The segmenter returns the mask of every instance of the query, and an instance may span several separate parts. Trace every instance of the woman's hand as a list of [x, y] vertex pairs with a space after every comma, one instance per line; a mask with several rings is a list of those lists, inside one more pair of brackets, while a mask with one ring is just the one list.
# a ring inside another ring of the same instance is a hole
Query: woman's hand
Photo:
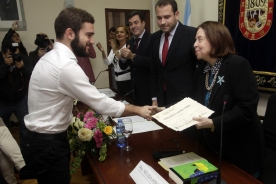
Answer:
[[8, 56], [4, 56], [4, 61], [6, 65], [10, 66], [13, 62], [12, 56], [10, 55], [6, 55]]
[[14, 30], [15, 31], [18, 27], [17, 23], [18, 25], [18, 21], [15, 21], [12, 25], [12, 30]]
[[195, 125], [197, 129], [210, 128], [212, 128], [214, 124], [213, 123], [212, 119], [207, 118], [203, 117], [195, 117], [192, 119], [196, 121], [199, 122]]
[[96, 45], [98, 49], [102, 52], [104, 51], [104, 49], [100, 42], [99, 41]]

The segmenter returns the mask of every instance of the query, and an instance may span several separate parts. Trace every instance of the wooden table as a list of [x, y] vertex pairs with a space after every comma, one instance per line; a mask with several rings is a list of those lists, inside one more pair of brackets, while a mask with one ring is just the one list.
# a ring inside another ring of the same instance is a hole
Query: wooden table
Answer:
[[[181, 132], [177, 132], [159, 124], [164, 129], [144, 133], [134, 134], [129, 137], [129, 145], [133, 147], [132, 151], [127, 152], [121, 149], [116, 146], [115, 140], [108, 147], [107, 156], [105, 161], [101, 162], [96, 159], [91, 158], [90, 154], [87, 154], [87, 160], [84, 159], [82, 166], [82, 170], [86, 170], [85, 165], [91, 168], [99, 184], [130, 184], [134, 182], [129, 175], [132, 170], [136, 167], [140, 160], [141, 160], [152, 167], [166, 180], [170, 183], [175, 183], [170, 178], [167, 171], [162, 168], [158, 163], [158, 161], [153, 159], [152, 154], [155, 151], [183, 150], [186, 152], [193, 152], [203, 157], [216, 166], [218, 166], [218, 160], [219, 156], [211, 152]], [[229, 162], [223, 160], [221, 166], [222, 179], [229, 184], [246, 184], [263, 183], [261, 182]]]

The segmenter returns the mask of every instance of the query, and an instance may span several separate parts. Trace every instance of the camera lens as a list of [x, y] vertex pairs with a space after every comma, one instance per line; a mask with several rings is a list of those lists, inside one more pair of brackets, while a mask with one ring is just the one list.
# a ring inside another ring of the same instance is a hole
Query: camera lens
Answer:
[[20, 54], [17, 54], [13, 53], [12, 56], [13, 61], [15, 62], [19, 62], [23, 59], [20, 57]]

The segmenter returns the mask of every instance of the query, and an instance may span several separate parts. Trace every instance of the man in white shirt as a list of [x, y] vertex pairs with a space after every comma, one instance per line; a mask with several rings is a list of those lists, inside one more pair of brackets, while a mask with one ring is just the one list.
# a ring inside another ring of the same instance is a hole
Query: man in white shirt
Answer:
[[139, 107], [131, 105], [125, 105], [98, 92], [96, 88], [90, 84], [88, 78], [77, 63], [76, 56], [83, 57], [87, 56], [89, 48], [93, 46], [94, 42], [93, 36], [94, 34], [94, 19], [92, 15], [83, 10], [75, 8], [68, 8], [61, 11], [55, 22], [55, 29], [57, 42], [55, 42], [53, 50], [44, 55], [37, 64], [30, 80], [28, 97], [29, 115], [25, 116], [25, 122], [27, 129], [24, 135], [21, 145], [22, 153], [26, 162], [28, 170], [33, 172], [39, 184], [44, 183], [69, 183], [69, 163], [70, 159], [69, 144], [66, 138], [66, 131], [72, 118], [73, 100], [77, 99], [83, 102], [99, 113], [116, 117], [130, 115], [139, 115], [145, 118], [150, 118], [151, 114], [159, 108], [149, 106]]

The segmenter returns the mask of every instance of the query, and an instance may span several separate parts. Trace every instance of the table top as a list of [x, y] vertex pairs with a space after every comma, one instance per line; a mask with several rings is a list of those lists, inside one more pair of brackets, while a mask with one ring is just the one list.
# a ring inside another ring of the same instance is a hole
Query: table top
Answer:
[[[84, 172], [85, 168], [90, 167], [95, 178], [99, 184], [111, 184], [118, 183], [122, 184], [126, 183], [128, 184], [135, 183], [133, 179], [129, 175], [141, 160], [152, 167], [157, 172], [167, 181], [170, 183], [175, 183], [169, 176], [168, 172], [158, 164], [158, 160], [155, 160], [152, 155], [154, 151], [178, 151], [193, 152], [206, 159], [218, 168], [219, 156], [208, 149], [199, 144], [194, 140], [190, 138], [182, 132], [175, 131], [167, 127], [160, 123], [156, 122], [159, 125], [164, 129], [147, 132], [134, 134], [129, 137], [129, 145], [134, 149], [128, 152], [117, 147], [116, 140], [112, 140], [110, 145], [107, 148], [107, 155], [105, 161], [101, 162], [94, 158], [88, 152], [87, 156], [82, 163], [82, 172]], [[221, 165], [221, 171], [222, 179], [229, 184], [236, 184], [245, 183], [255, 184], [262, 183], [230, 162], [222, 160]], [[78, 110], [83, 111], [88, 109], [88, 106], [80, 102], [77, 106]], [[120, 99], [121, 95], [116, 95], [115, 99]], [[72, 113], [76, 114], [76, 109], [74, 109]], [[127, 101], [132, 102], [128, 98]]]
[[[132, 134], [129, 138], [129, 144], [134, 149], [128, 152], [121, 149], [116, 146], [116, 140], [112, 141], [111, 145], [108, 146], [107, 151], [107, 156], [105, 161], [101, 162], [87, 154], [89, 164], [99, 184], [127, 183], [129, 184], [134, 183], [133, 179], [129, 175], [141, 160], [153, 168], [166, 180], [170, 183], [174, 183], [170, 178], [168, 172], [159, 165], [157, 160], [152, 157], [153, 151], [168, 151], [183, 150], [186, 152], [193, 152], [206, 159], [214, 165], [218, 167], [219, 156], [213, 153], [209, 150], [188, 137], [188, 136], [181, 132], [177, 132], [158, 123], [164, 129], [142, 133]], [[227, 161], [223, 160], [221, 164], [221, 169], [222, 179], [228, 183], [232, 184], [239, 183], [263, 183], [253, 177]]]

